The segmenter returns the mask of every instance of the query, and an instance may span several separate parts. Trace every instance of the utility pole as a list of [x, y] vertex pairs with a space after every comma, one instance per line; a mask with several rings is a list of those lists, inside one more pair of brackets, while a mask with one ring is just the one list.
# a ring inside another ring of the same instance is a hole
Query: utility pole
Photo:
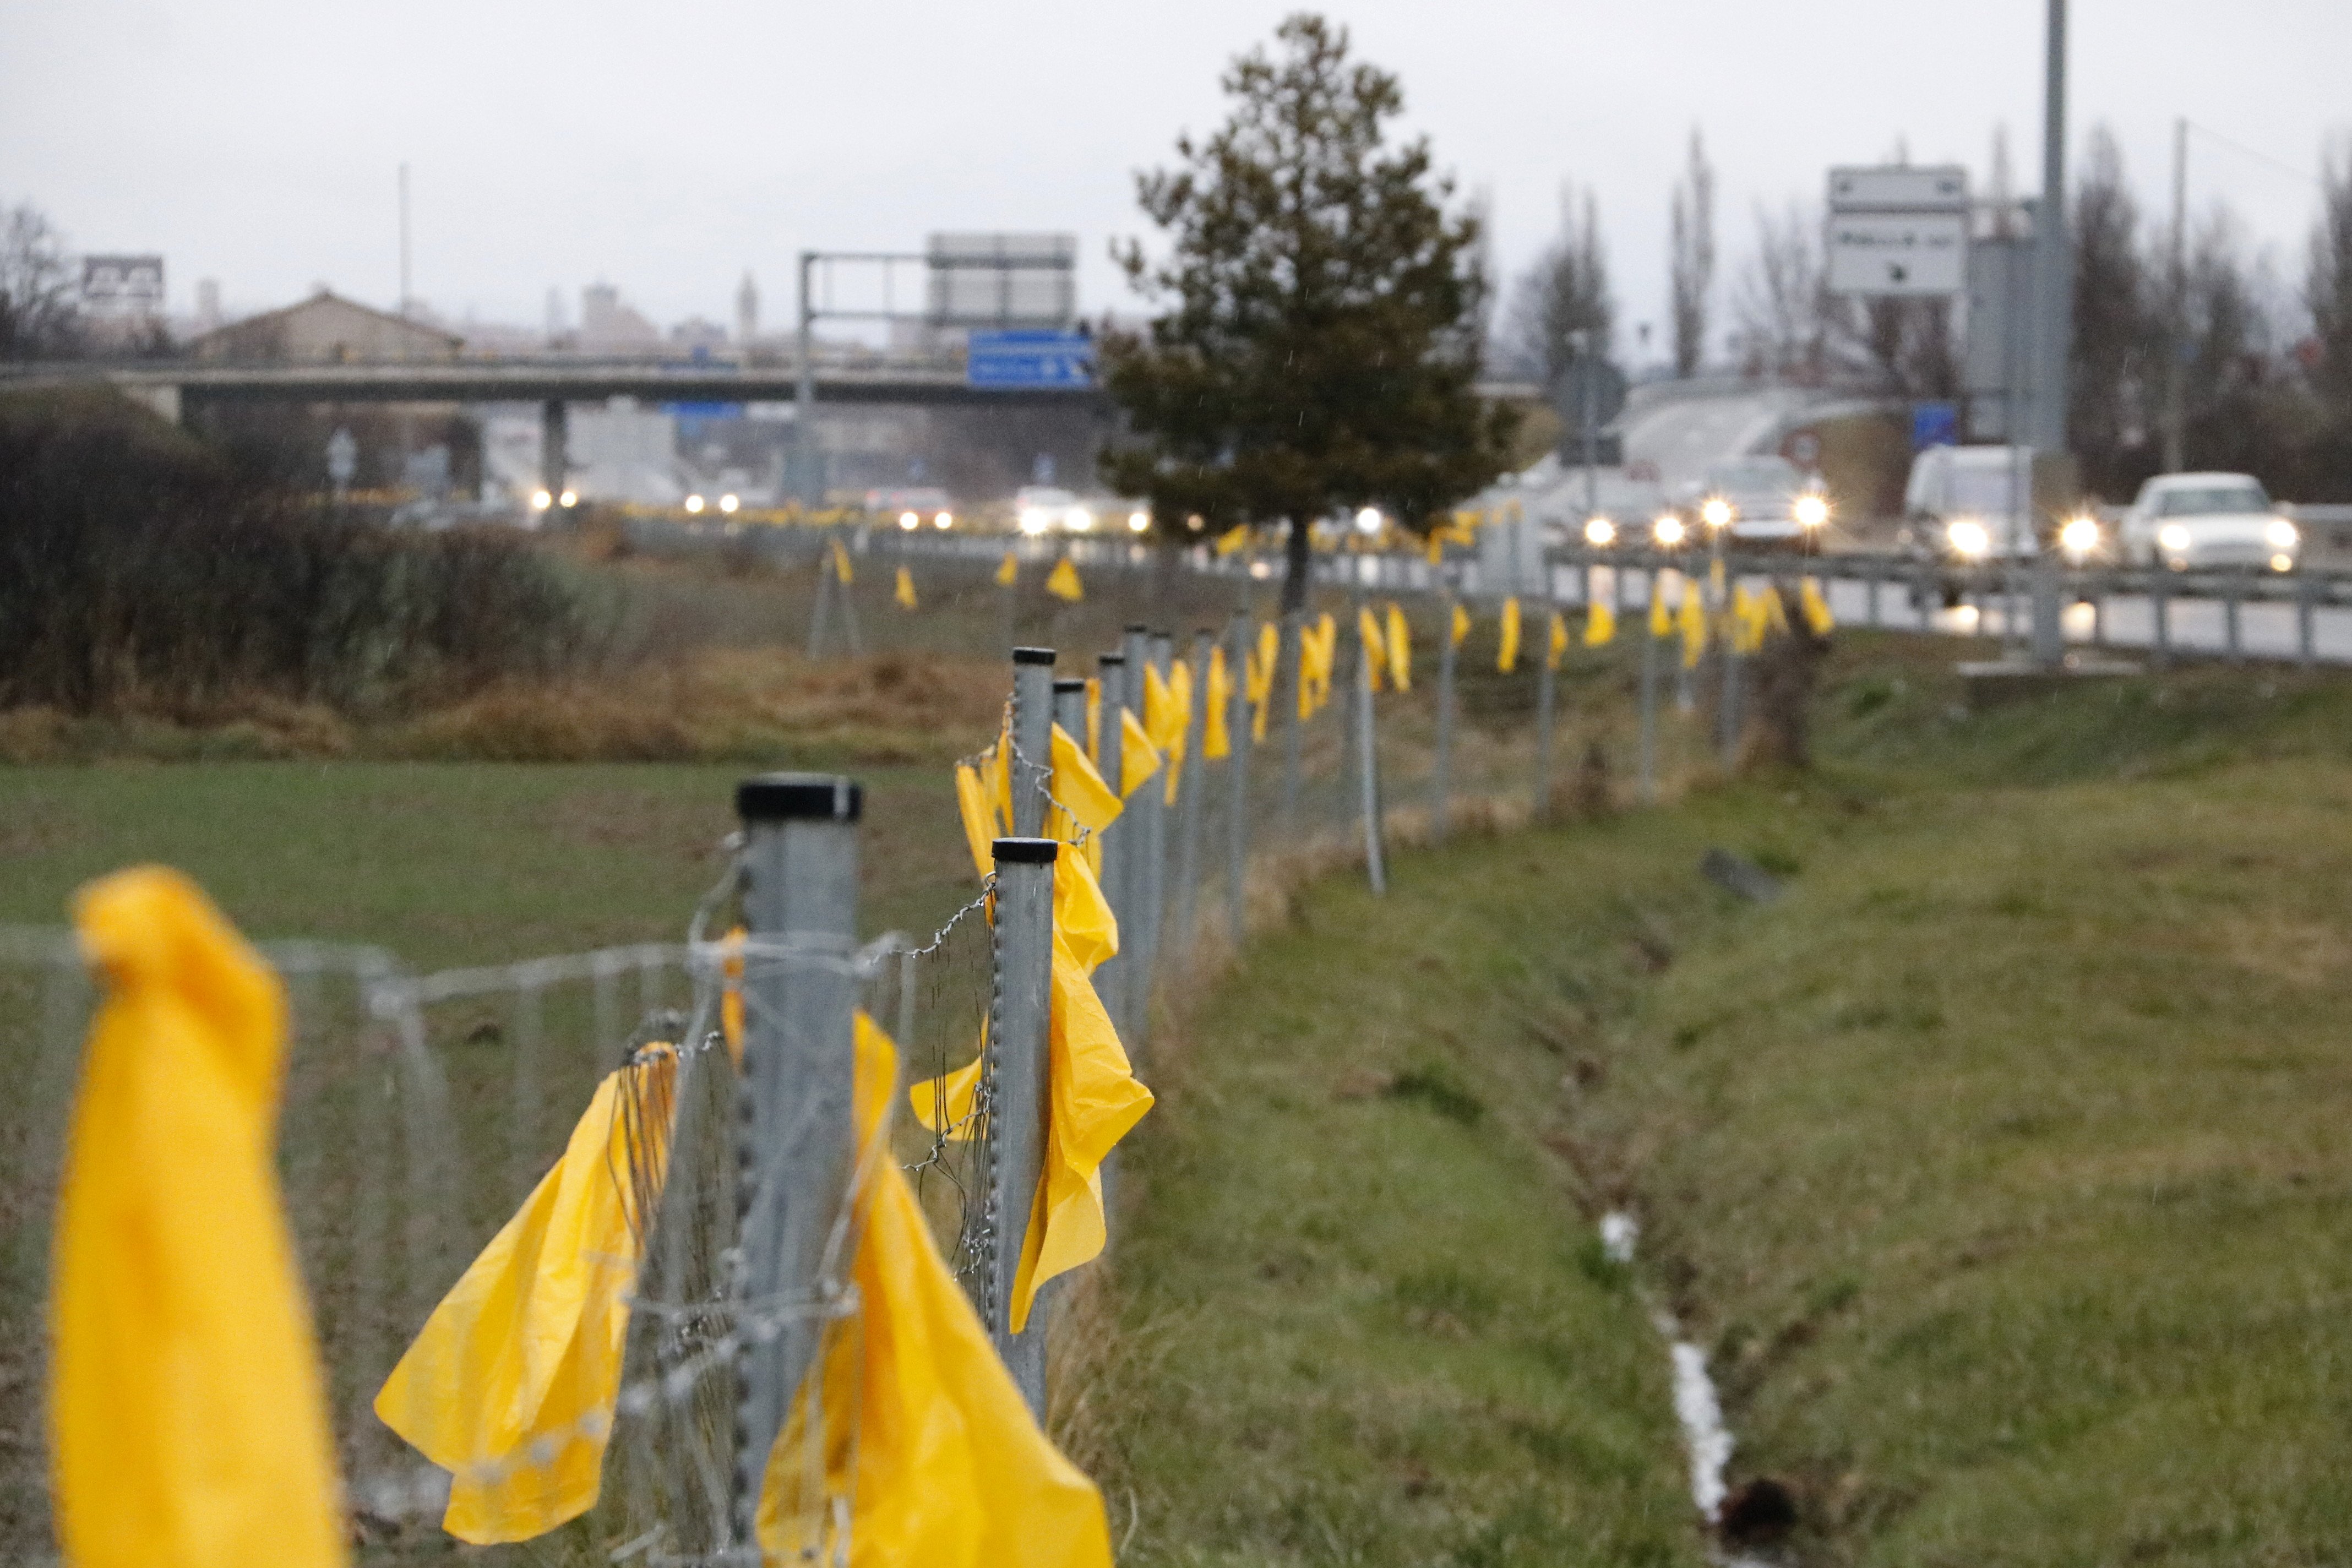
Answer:
[[2167, 471], [2179, 472], [2185, 468], [2185, 405], [2189, 333], [2185, 253], [2185, 233], [2188, 142], [2188, 122], [2184, 115], [2175, 121], [2168, 319], [2168, 350], [2164, 465]]
[[[2065, 169], [2066, 0], [2047, 0], [2045, 61], [2045, 111], [2042, 189], [2035, 229], [2040, 374], [2036, 377], [2032, 444], [2041, 451], [2062, 460], [2067, 450], [2068, 383], [2072, 339], [2072, 270], [2068, 232]], [[2032, 575], [2032, 644], [2034, 664], [2054, 667], [2063, 657], [2055, 552], [2039, 551]]]
[[404, 161], [398, 167], [399, 269], [399, 295], [396, 313], [404, 320], [410, 317], [412, 307], [412, 259], [409, 167]]
[[[814, 412], [815, 395], [813, 325], [815, 307], [813, 293], [813, 273], [818, 258], [814, 251], [803, 251], [798, 258], [798, 319], [796, 350], [797, 380], [794, 416], [796, 433], [793, 448], [800, 459], [801, 473], [793, 477], [803, 487], [808, 486], [810, 473], [819, 463]], [[820, 472], [809, 500], [819, 502], [823, 500], [823, 479]]]

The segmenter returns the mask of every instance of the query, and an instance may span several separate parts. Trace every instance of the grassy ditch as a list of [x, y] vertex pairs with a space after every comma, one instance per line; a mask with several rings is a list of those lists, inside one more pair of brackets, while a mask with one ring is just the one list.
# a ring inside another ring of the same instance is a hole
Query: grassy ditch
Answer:
[[[1739, 1444], [1732, 1481], [1769, 1476], [1794, 1495], [1800, 1523], [1782, 1547], [1805, 1564], [2315, 1563], [2336, 1561], [2352, 1506], [2352, 1388], [2341, 1327], [2351, 1294], [2352, 1077], [2340, 1047], [2352, 959], [2352, 683], [2253, 671], [2202, 670], [1969, 712], [1936, 647], [1853, 638], [1828, 674], [1817, 773], [1698, 790], [1673, 809], [1400, 858], [1385, 903], [1342, 880], [1318, 888], [1193, 1018], [1129, 1172], [1136, 1196], [1118, 1280], [1127, 1358], [1103, 1438], [1137, 1521], [1133, 1560], [1166, 1563], [1639, 1562], [1695, 1553], [1658, 1342], [1628, 1289], [1585, 1242], [1592, 1215], [1629, 1206], [1645, 1226], [1636, 1276], [1708, 1349]], [[1696, 878], [1708, 845], [1740, 849], [1787, 880], [1780, 902], [1750, 906]]]

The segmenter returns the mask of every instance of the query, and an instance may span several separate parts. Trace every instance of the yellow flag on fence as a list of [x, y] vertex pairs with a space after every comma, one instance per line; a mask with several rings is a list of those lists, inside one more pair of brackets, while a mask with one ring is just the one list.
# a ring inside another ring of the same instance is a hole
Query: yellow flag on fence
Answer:
[[1204, 717], [1202, 756], [1204, 761], [1226, 759], [1232, 753], [1228, 713], [1233, 693], [1233, 681], [1222, 643], [1213, 645], [1205, 678]]
[[1817, 579], [1808, 576], [1802, 580], [1801, 586], [1801, 606], [1802, 616], [1810, 631], [1817, 637], [1825, 637], [1834, 628], [1835, 623]]
[[910, 611], [916, 610], [919, 606], [909, 568], [902, 565], [897, 571], [894, 597], [896, 602], [901, 608]]
[[1018, 581], [1019, 564], [1016, 555], [1013, 551], [1007, 550], [994, 575], [994, 580], [998, 585], [1008, 588], [1015, 586]]
[[75, 902], [79, 942], [107, 993], [89, 1034], [58, 1196], [52, 1248], [48, 1407], [56, 1536], [65, 1562], [85, 1568], [234, 1568], [262, 1562], [296, 1568], [330, 1568], [347, 1560], [322, 1376], [276, 1175], [274, 1149], [286, 1039], [286, 1006], [278, 982], [193, 881], [152, 866], [120, 872], [86, 886]]
[[821, 1429], [812, 1434], [806, 1393], [796, 1398], [769, 1458], [758, 1508], [756, 1537], [768, 1561], [830, 1561], [845, 1547], [847, 1568], [886, 1568], [919, 1562], [929, 1568], [982, 1568], [1014, 1561], [1033, 1568], [1110, 1568], [1112, 1547], [1097, 1489], [1045, 1438], [991, 1345], [985, 1329], [934, 1244], [918, 1199], [887, 1148], [886, 1129], [898, 1052], [863, 1012], [856, 1018], [856, 1117], [863, 1148], [852, 1274], [858, 1307], [856, 1319], [829, 1323], [820, 1354]]
[[656, 1199], [663, 1184], [674, 1104], [676, 1057], [664, 1044], [602, 1080], [557, 1163], [438, 1304], [374, 1398], [378, 1417], [453, 1478], [443, 1528], [462, 1542], [486, 1545], [530, 1539], [589, 1510], [600, 1496], [604, 1453], [620, 1388], [630, 1304], [650, 1215], [638, 1205]]
[[1467, 638], [1472, 626], [1472, 619], [1467, 608], [1457, 603], [1453, 607], [1450, 623], [1450, 635], [1453, 647], [1460, 647]]
[[1098, 677], [1086, 677], [1086, 749], [1088, 759], [1098, 765], [1100, 761], [1100, 737], [1101, 682]]
[[1409, 692], [1412, 688], [1411, 673], [1412, 660], [1410, 624], [1401, 605], [1392, 601], [1388, 607], [1385, 646], [1388, 657], [1391, 683], [1398, 692]]
[[1570, 644], [1570, 637], [1566, 617], [1556, 609], [1549, 614], [1547, 640], [1546, 659], [1547, 668], [1553, 670], [1559, 669]]
[[1066, 556], [1056, 565], [1046, 580], [1045, 588], [1046, 592], [1066, 602], [1077, 602], [1083, 599], [1083, 586], [1078, 574], [1072, 560]]
[[1144, 723], [1155, 747], [1166, 763], [1165, 798], [1170, 805], [1177, 798], [1189, 736], [1191, 680], [1188, 664], [1174, 659], [1168, 677], [1163, 679], [1155, 666], [1147, 665]]
[[1379, 618], [1370, 607], [1363, 607], [1359, 611], [1359, 634], [1372, 691], [1381, 690], [1388, 656]]
[[1519, 603], [1516, 596], [1506, 597], [1502, 609], [1497, 668], [1500, 673], [1510, 673], [1515, 670], [1518, 657], [1521, 633]]
[[1685, 581], [1678, 618], [1682, 645], [1682, 666], [1686, 668], [1696, 668], [1703, 658], [1707, 640], [1707, 621], [1701, 595], [1696, 583]]
[[1162, 760], [1139, 718], [1131, 710], [1120, 707], [1118, 711], [1121, 727], [1121, 769], [1120, 794], [1123, 798], [1131, 797], [1143, 784], [1160, 770]]
[[840, 584], [847, 585], [853, 583], [853, 573], [850, 555], [837, 539], [830, 542], [830, 553], [835, 574]]
[[1664, 595], [1664, 572], [1652, 574], [1648, 611], [1648, 634], [1654, 638], [1664, 638], [1674, 632], [1674, 621]]
[[1442, 565], [1446, 531], [1441, 528], [1433, 528], [1427, 537], [1424, 552], [1427, 563], [1432, 566]]
[[1118, 816], [1123, 805], [1074, 738], [1057, 724], [1052, 729], [1051, 761], [1048, 786], [1047, 836], [1076, 843], [1082, 829], [1090, 840]]
[[1218, 536], [1213, 547], [1215, 554], [1220, 557], [1227, 557], [1245, 548], [1250, 542], [1251, 531], [1247, 526], [1237, 526]]
[[1594, 600], [1588, 605], [1588, 616], [1583, 639], [1585, 647], [1600, 647], [1612, 642], [1615, 632], [1615, 616], [1612, 606], [1606, 600]]
[[1759, 603], [1764, 623], [1770, 630], [1785, 636], [1790, 631], [1784, 604], [1776, 585], [1767, 584], [1759, 595]]

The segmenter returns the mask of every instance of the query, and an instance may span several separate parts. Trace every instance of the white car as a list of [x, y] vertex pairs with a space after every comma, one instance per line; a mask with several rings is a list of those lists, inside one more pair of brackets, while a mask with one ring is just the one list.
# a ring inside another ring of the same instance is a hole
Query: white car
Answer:
[[1082, 502], [1069, 490], [1052, 487], [1032, 486], [1020, 489], [1014, 498], [1015, 518], [1021, 533], [1034, 536], [1056, 531], [1078, 533], [1091, 532], [1098, 520], [1095, 510]]
[[1804, 473], [1784, 457], [1757, 455], [1721, 464], [1708, 469], [1699, 492], [1696, 511], [1708, 536], [1722, 530], [1739, 543], [1811, 547], [1830, 516], [1819, 478]]
[[2121, 524], [2121, 541], [2127, 560], [2136, 564], [2162, 564], [2176, 571], [2215, 566], [2290, 571], [2296, 565], [2302, 544], [2300, 529], [2278, 510], [2257, 480], [2242, 473], [2204, 472], [2157, 476], [2145, 483]]
[[2032, 558], [2039, 552], [2039, 542], [2032, 516], [2032, 449], [2005, 446], [1934, 446], [1916, 457], [1906, 487], [1906, 537], [1914, 548], [1945, 560], [1969, 566], [1990, 560]]

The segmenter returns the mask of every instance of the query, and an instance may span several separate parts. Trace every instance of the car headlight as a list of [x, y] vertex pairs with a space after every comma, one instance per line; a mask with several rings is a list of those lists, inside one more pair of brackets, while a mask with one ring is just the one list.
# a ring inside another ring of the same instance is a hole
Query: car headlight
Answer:
[[738, 510], [740, 503], [739, 497], [731, 493], [722, 494], [719, 502], [721, 512], [731, 515]]
[[684, 510], [690, 514], [698, 514], [704, 510], [706, 503], [704, 498], [699, 494], [689, 494], [684, 500]]
[[1584, 537], [1591, 545], [1597, 547], [1607, 547], [1614, 542], [1617, 532], [1616, 526], [1612, 520], [1601, 516], [1596, 516], [1588, 520], [1584, 527]]
[[1972, 519], [1961, 519], [1951, 521], [1947, 530], [1947, 542], [1953, 552], [1966, 559], [1979, 559], [1989, 554], [1991, 542], [1989, 531], [1983, 523]]
[[2292, 570], [2294, 563], [2292, 555], [2282, 552], [2273, 554], [2270, 559], [2269, 565], [2273, 572], [2284, 573]]
[[548, 489], [541, 489], [535, 491], [531, 499], [531, 508], [536, 510], [547, 510], [553, 503], [553, 497]]
[[2186, 552], [2192, 544], [2192, 536], [2187, 527], [2176, 523], [2164, 525], [2158, 532], [2158, 542], [2166, 551], [2177, 553]]
[[1685, 529], [1681, 518], [1667, 512], [1654, 521], [1653, 530], [1654, 542], [1662, 547], [1670, 549], [1679, 546], [1685, 539]]
[[1794, 518], [1801, 527], [1811, 529], [1822, 526], [1828, 519], [1829, 508], [1825, 499], [1819, 495], [1809, 493], [1799, 497], [1794, 505]]
[[2264, 542], [2275, 551], [2284, 552], [2293, 550], [2299, 542], [2299, 531], [2294, 523], [2284, 518], [2273, 518], [2264, 530]]
[[1149, 531], [1150, 524], [1150, 517], [1147, 510], [1139, 510], [1131, 512], [1128, 517], [1127, 524], [1132, 533], [1141, 534]]
[[920, 520], [918, 513], [910, 510], [901, 512], [897, 521], [902, 531], [913, 531], [919, 526]]
[[1018, 526], [1023, 534], [1040, 535], [1046, 531], [1050, 525], [1050, 518], [1044, 510], [1035, 508], [1024, 508], [1018, 515]]
[[932, 521], [936, 530], [945, 531], [952, 527], [954, 520], [951, 511], [943, 510], [935, 513]]
[[1067, 527], [1074, 531], [1084, 532], [1091, 531], [1096, 520], [1093, 513], [1087, 509], [1081, 507], [1073, 507], [1066, 512], [1066, 522]]
[[1733, 518], [1733, 510], [1728, 500], [1719, 498], [1711, 498], [1705, 501], [1701, 509], [1702, 519], [1710, 528], [1721, 528], [1729, 524]]
[[2088, 516], [2075, 516], [2066, 521], [2059, 531], [2059, 542], [2063, 551], [2078, 561], [2098, 551], [2101, 542], [2101, 532], [2096, 520]]
[[575, 489], [565, 489], [558, 499], [561, 507], [567, 510], [576, 507], [579, 502], [579, 496]]

